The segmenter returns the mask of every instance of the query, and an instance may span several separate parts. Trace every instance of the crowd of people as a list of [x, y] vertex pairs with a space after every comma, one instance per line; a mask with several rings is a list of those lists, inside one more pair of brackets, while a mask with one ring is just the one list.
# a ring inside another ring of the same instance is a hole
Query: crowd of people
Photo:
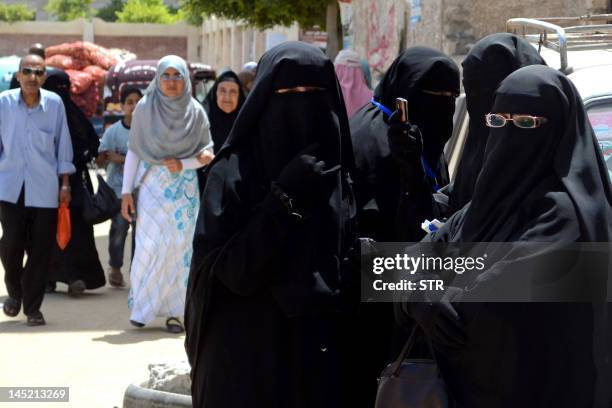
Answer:
[[[31, 53], [22, 59], [17, 77], [21, 88], [0, 93], [0, 220], [3, 230], [0, 251], [9, 297], [2, 308], [7, 316], [17, 316], [23, 306], [29, 326], [45, 324], [40, 310], [44, 294], [56, 281], [67, 282], [72, 293], [103, 286], [104, 274], [97, 255], [91, 226], [79, 217], [79, 195], [91, 186], [86, 165], [96, 157], [99, 166], [107, 165], [107, 181], [121, 200], [121, 213], [112, 218], [109, 245], [111, 286], [125, 287], [122, 269], [125, 241], [131, 224], [135, 241], [129, 273], [129, 322], [140, 328], [163, 316], [169, 333], [186, 333], [185, 347], [191, 368], [193, 407], [375, 407], [378, 375], [397, 355], [409, 334], [420, 328], [423, 342], [429, 343], [453, 404], [458, 407], [610, 407], [612, 400], [612, 310], [607, 303], [506, 303], [463, 302], [484, 286], [504, 283], [504, 266], [525, 260], [511, 251], [464, 286], [450, 287], [441, 299], [379, 303], [360, 302], [360, 246], [368, 242], [501, 243], [524, 242], [583, 243], [612, 241], [612, 191], [607, 169], [578, 92], [565, 75], [547, 66], [535, 48], [516, 34], [493, 34], [476, 43], [464, 60], [462, 74], [452, 58], [433, 48], [413, 47], [401, 52], [372, 92], [368, 68], [354, 51], [343, 50], [333, 62], [317, 48], [301, 42], [286, 42], [267, 51], [257, 64], [249, 63], [239, 75], [229, 70], [220, 73], [203, 105], [193, 98], [187, 63], [175, 55], [160, 59], [155, 78], [145, 92], [127, 87], [120, 96], [125, 118], [108, 129], [100, 142], [66, 95], [70, 80], [60, 73], [45, 74], [44, 59]], [[453, 132], [453, 115], [462, 80], [471, 124], [454, 181], [450, 181], [443, 149]], [[53, 248], [58, 203], [70, 203], [74, 238], [66, 249]], [[409, 117], [404, 121], [394, 107], [398, 97], [408, 100]], [[445, 222], [437, 232], [426, 233], [420, 224], [435, 218]]]

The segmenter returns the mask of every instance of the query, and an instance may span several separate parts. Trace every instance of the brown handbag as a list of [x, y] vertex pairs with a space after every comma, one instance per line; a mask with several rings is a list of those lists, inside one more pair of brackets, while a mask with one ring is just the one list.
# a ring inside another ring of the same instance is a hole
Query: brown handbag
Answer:
[[432, 359], [413, 359], [407, 358], [416, 340], [416, 334], [419, 326], [415, 325], [408, 340], [404, 346], [396, 361], [387, 366], [380, 375], [376, 399], [375, 408], [447, 408], [451, 406], [447, 390], [444, 381], [440, 375], [431, 343], [427, 339], [427, 343], [432, 354]]

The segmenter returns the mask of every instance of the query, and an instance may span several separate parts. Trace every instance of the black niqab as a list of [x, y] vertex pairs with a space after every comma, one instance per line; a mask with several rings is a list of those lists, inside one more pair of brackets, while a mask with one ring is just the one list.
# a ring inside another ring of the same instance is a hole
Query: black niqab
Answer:
[[[207, 95], [203, 103], [204, 108], [207, 114], [210, 124], [210, 128], [212, 139], [214, 143], [214, 150], [215, 154], [219, 151], [226, 140], [245, 100], [245, 96], [243, 87], [237, 75], [233, 71], [229, 70], [222, 73], [216, 80], [213, 86]], [[237, 108], [232, 113], [227, 113], [221, 110], [217, 103], [217, 89], [219, 84], [226, 81], [233, 82], [239, 85], [239, 96]]]
[[[443, 186], [447, 177], [445, 165], [440, 159], [445, 144], [452, 134], [454, 106], [454, 98], [435, 96], [422, 91], [448, 91], [459, 94], [459, 70], [453, 60], [439, 51], [425, 47], [413, 47], [402, 52], [392, 64], [374, 92], [374, 99], [393, 112], [397, 96], [408, 100], [409, 121], [419, 127], [423, 136], [423, 155], [427, 164], [436, 176], [437, 185]], [[351, 118], [350, 122], [357, 169], [356, 178], [356, 195], [359, 209], [364, 214], [374, 207], [377, 214], [375, 221], [360, 215], [360, 233], [381, 241], [418, 240], [423, 234], [420, 229], [420, 223], [424, 219], [414, 220], [410, 226], [400, 226], [403, 231], [413, 230], [406, 234], [398, 232], [396, 217], [400, 192], [400, 168], [391, 156], [387, 137], [388, 119], [382, 111], [370, 103], [361, 109]], [[414, 197], [415, 200], [423, 200], [423, 207], [431, 208], [431, 191], [422, 196]], [[427, 209], [417, 217], [430, 216]]]
[[45, 82], [43, 88], [57, 94], [61, 97], [65, 108], [67, 120], [73, 148], [73, 162], [79, 171], [86, 169], [86, 165], [96, 156], [99, 145], [99, 139], [92, 124], [83, 112], [70, 98], [70, 78], [64, 71], [60, 70], [49, 72]]
[[[194, 239], [194, 248], [186, 301], [186, 349], [192, 368], [194, 405], [240, 407], [248, 405], [267, 406], [343, 406], [333, 401], [345, 399], [346, 394], [333, 385], [345, 380], [332, 372], [343, 369], [343, 364], [331, 362], [340, 350], [334, 347], [335, 342], [320, 336], [328, 336], [333, 325], [324, 328], [324, 322], [332, 316], [342, 291], [341, 261], [353, 240], [351, 225], [355, 213], [349, 173], [354, 166], [347, 116], [333, 64], [319, 49], [305, 43], [286, 42], [266, 52], [259, 63], [256, 82], [237, 118], [227, 140], [209, 167]], [[313, 205], [309, 217], [297, 223], [281, 206], [271, 192], [271, 185], [284, 167], [302, 150], [315, 142], [320, 146], [312, 154], [326, 163], [326, 169], [340, 164], [340, 169], [322, 191], [313, 192]], [[298, 86], [322, 87], [320, 91], [278, 94], [275, 90]], [[324, 356], [319, 351], [322, 343], [331, 345]], [[253, 362], [259, 355], [264, 356], [265, 362]], [[237, 381], [242, 393], [234, 393]], [[227, 357], [221, 350], [230, 350]]]
[[[491, 129], [484, 154], [483, 168], [478, 177], [471, 202], [451, 217], [433, 239], [457, 242], [517, 242], [511, 250], [495, 254], [497, 261], [489, 259], [490, 267], [465, 285], [464, 301], [473, 293], [515, 283], [521, 278], [522, 266], [537, 262], [556, 269], [547, 281], [529, 281], [533, 289], [552, 287], [564, 280], [556, 277], [579, 272], [578, 286], [605, 277], [609, 258], [594, 266], [582, 267], [580, 257], [571, 257], [563, 264], [558, 263], [556, 249], [578, 242], [610, 242], [612, 215], [612, 192], [605, 164], [579, 94], [569, 79], [560, 72], [545, 66], [534, 65], [519, 69], [504, 80], [497, 90], [492, 112], [529, 114], [548, 118], [548, 123], [536, 129], [520, 129], [509, 122], [505, 127]], [[459, 405], [472, 407], [507, 406], [610, 406], [594, 403], [608, 398], [609, 386], [605, 371], [607, 367], [604, 332], [606, 325], [605, 303], [597, 303], [600, 299], [592, 297], [594, 303], [455, 303], [457, 310], [465, 324], [468, 338], [460, 359], [454, 353], [440, 353], [438, 359], [442, 372]], [[530, 247], [531, 242], [549, 242], [549, 248]], [[605, 280], [589, 287], [605, 292]]]
[[[544, 201], [560, 215], [565, 214], [580, 222], [572, 228], [567, 223], [556, 229], [551, 225], [539, 231], [536, 224], [530, 231], [529, 240], [610, 242], [612, 194], [605, 164], [579, 94], [569, 79], [562, 74], [547, 67], [537, 65], [523, 68], [507, 77], [498, 89], [492, 111], [503, 113], [526, 113], [547, 118], [549, 122], [536, 129], [521, 129], [509, 124], [504, 127], [491, 129], [484, 156], [483, 168], [477, 180], [472, 200], [460, 228], [453, 235], [453, 240], [467, 242], [489, 242], [514, 240], [524, 233], [527, 227], [520, 222], [522, 211], [532, 210], [537, 202]], [[579, 236], [573, 236], [569, 231], [579, 231]]]
[[516, 35], [508, 33], [496, 33], [483, 38], [474, 45], [462, 63], [463, 69], [463, 82], [466, 95], [467, 110], [470, 118], [468, 133], [450, 197], [450, 205], [456, 211], [469, 202], [472, 196], [477, 177], [482, 167], [483, 157], [489, 131], [485, 123], [484, 116], [491, 111], [495, 91], [503, 79], [513, 72], [522, 67], [530, 65], [546, 65], [543, 59], [532, 45], [524, 39]]

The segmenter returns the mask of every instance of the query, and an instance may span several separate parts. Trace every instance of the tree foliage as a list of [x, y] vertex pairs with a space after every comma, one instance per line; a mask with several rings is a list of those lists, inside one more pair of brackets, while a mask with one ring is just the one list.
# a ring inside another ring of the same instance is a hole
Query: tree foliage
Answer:
[[135, 23], [146, 23], [169, 24], [173, 24], [186, 18], [180, 10], [176, 13], [172, 13], [170, 9], [164, 4], [163, 0], [127, 0], [122, 10], [117, 12], [118, 22]]
[[197, 18], [203, 15], [213, 15], [232, 20], [242, 20], [249, 24], [263, 29], [278, 25], [288, 26], [295, 22], [305, 27], [309, 27], [314, 25], [325, 26], [325, 19], [327, 7], [329, 0], [183, 0], [182, 9], [189, 18]]
[[112, 0], [109, 4], [97, 10], [96, 16], [107, 22], [115, 22], [118, 18], [116, 13], [122, 11], [124, 4], [124, 0]]
[[35, 16], [36, 14], [34, 10], [23, 4], [10, 4], [0, 3], [0, 21], [7, 22], [11, 23], [21, 21], [28, 21], [35, 20]]
[[91, 6], [92, 0], [49, 0], [45, 9], [49, 13], [54, 16], [60, 21], [69, 21], [80, 18], [89, 18], [94, 14]]

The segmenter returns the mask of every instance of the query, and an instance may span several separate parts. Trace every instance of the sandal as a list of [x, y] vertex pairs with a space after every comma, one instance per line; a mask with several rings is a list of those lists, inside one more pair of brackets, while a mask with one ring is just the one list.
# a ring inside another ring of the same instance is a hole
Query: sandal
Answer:
[[116, 288], [124, 288], [126, 285], [122, 274], [120, 270], [121, 269], [117, 269], [111, 268], [111, 272], [108, 275], [108, 281], [111, 287]]
[[131, 324], [136, 327], [141, 328], [145, 326], [145, 324], [143, 323], [138, 322], [134, 320], [130, 320], [130, 324]]
[[[174, 317], [171, 317], [166, 320], [166, 329], [169, 333], [178, 334], [184, 332], [185, 330], [182, 324], [178, 318]], [[175, 322], [177, 323], [172, 323]]]
[[18, 300], [10, 297], [4, 302], [3, 307], [3, 311], [5, 315], [10, 317], [14, 317], [18, 315], [21, 309], [21, 302]]
[[25, 323], [29, 326], [41, 326], [46, 324], [46, 322], [44, 318], [42, 312], [38, 311], [31, 314], [27, 315], [27, 323]]

